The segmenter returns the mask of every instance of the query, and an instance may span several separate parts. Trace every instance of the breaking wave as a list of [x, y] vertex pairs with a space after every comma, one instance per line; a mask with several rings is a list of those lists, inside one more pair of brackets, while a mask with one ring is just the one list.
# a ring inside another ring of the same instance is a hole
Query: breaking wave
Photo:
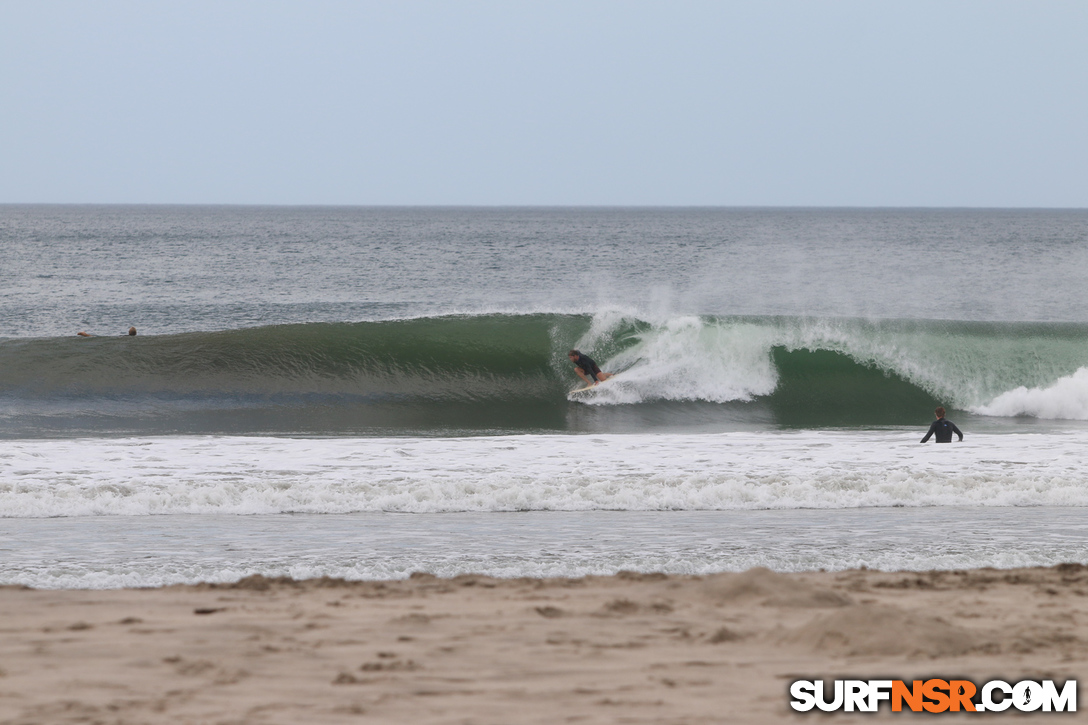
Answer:
[[[662, 421], [722, 420], [798, 426], [917, 424], [937, 405], [989, 416], [1088, 419], [1088, 325], [747, 317], [678, 316], [652, 321], [612, 310], [592, 315], [551, 314], [450, 316], [376, 322], [304, 324], [133, 338], [57, 338], [0, 341], [0, 432], [10, 435], [52, 431], [230, 433], [288, 432], [342, 434], [464, 430], [591, 430], [651, 427]], [[618, 378], [581, 403], [566, 398], [576, 381], [565, 352], [573, 346], [587, 352]]]

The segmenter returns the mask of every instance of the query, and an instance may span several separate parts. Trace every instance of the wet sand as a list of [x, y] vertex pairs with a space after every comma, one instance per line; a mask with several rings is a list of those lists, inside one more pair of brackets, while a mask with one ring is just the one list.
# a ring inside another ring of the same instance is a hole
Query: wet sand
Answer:
[[[795, 679], [960, 677], [973, 680], [1079, 679], [1088, 674], [1088, 567], [1068, 563], [1054, 568], [887, 573], [872, 571], [784, 574], [761, 570], [701, 577], [627, 573], [570, 580], [414, 577], [391, 582], [297, 581], [252, 577], [235, 584], [101, 591], [0, 588], [0, 723], [479, 723], [753, 723], [874, 718], [870, 715], [800, 715], [789, 709], [788, 685]], [[1081, 715], [1007, 714], [1018, 722], [1075, 720]], [[876, 719], [912, 719], [911, 713], [890, 714], [885, 703]], [[945, 713], [951, 721], [974, 715]]]

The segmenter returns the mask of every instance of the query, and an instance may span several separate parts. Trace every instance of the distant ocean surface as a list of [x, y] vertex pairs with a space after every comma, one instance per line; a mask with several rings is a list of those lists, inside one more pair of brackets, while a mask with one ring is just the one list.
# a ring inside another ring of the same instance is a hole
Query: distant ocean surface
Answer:
[[[199, 206], [5, 206], [0, 211], [0, 580], [42, 587], [106, 587], [231, 580], [252, 573], [369, 578], [472, 571], [506, 576], [606, 574], [624, 568], [698, 573], [747, 568], [942, 568], [1088, 561], [1088, 210], [203, 207]], [[566, 397], [578, 381], [565, 354], [572, 346], [588, 353], [618, 378], [583, 402]], [[939, 404], [966, 433], [964, 443], [918, 445]]]

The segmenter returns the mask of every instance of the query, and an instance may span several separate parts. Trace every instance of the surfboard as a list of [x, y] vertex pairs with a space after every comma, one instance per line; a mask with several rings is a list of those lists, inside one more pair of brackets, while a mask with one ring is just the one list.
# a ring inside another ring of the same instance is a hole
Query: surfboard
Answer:
[[608, 385], [615, 379], [616, 374], [609, 376], [608, 380], [599, 382], [595, 385], [578, 388], [569, 391], [568, 398], [575, 396], [579, 398], [585, 397], [583, 394], [588, 392], [597, 390], [603, 386]]

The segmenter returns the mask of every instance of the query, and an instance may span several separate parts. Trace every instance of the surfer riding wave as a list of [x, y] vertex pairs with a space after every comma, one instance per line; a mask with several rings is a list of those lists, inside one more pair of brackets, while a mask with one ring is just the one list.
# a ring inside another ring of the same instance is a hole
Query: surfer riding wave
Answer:
[[611, 377], [610, 373], [602, 372], [596, 362], [586, 355], [575, 349], [568, 351], [568, 357], [575, 366], [575, 372], [586, 384], [589, 388]]

